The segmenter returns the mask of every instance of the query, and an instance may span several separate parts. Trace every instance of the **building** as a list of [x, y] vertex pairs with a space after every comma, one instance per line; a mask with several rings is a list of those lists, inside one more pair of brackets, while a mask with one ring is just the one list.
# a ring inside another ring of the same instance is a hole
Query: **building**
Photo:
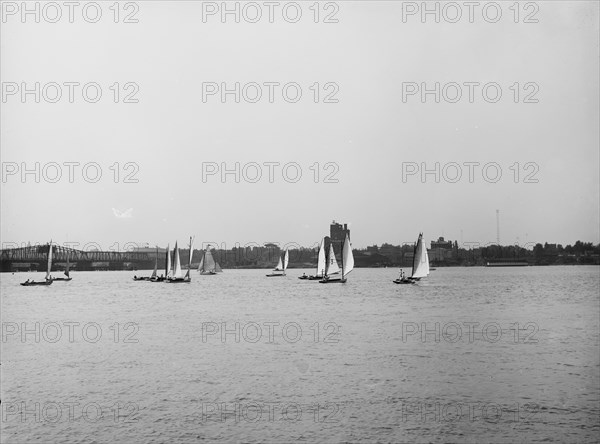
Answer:
[[347, 227], [347, 224], [340, 224], [333, 220], [330, 226], [330, 236], [325, 236], [325, 247], [326, 251], [329, 251], [329, 245], [333, 243], [334, 250], [338, 259], [341, 255], [342, 247], [347, 233], [350, 238], [350, 231]]
[[437, 241], [430, 241], [431, 248], [428, 252], [430, 260], [435, 263], [444, 262], [453, 259], [453, 251], [454, 246], [452, 241], [448, 240], [447, 242], [443, 237], [439, 237]]

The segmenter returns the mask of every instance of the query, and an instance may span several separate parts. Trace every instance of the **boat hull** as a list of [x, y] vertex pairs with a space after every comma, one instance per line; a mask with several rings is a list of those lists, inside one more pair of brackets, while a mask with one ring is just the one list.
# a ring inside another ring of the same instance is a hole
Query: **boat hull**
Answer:
[[73, 279], [71, 278], [54, 278], [51, 280], [56, 281], [70, 281]]
[[44, 286], [51, 285], [53, 281], [54, 280], [48, 280], [50, 281], [32, 282], [24, 282], [19, 285], [23, 286]]
[[266, 277], [284, 277], [287, 275], [283, 274], [270, 274], [266, 275]]
[[318, 283], [325, 283], [323, 284], [332, 283], [346, 283], [347, 280], [345, 279], [322, 279], [318, 281], [320, 282]]
[[179, 278], [181, 279], [169, 279], [164, 282], [171, 283], [190, 283], [191, 281], [191, 279]]
[[402, 279], [397, 279], [393, 281], [394, 283], [399, 284], [415, 284], [417, 280], [404, 278]]

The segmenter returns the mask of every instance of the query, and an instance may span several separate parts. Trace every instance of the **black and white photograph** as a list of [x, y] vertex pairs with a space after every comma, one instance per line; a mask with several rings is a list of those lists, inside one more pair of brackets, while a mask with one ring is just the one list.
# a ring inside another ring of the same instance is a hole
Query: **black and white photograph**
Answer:
[[0, 1], [0, 322], [0, 443], [5, 444], [56, 443], [315, 443], [596, 443], [600, 434], [600, 3], [596, 0], [401, 1], [393, 0], [200, 1], [192, 0]]

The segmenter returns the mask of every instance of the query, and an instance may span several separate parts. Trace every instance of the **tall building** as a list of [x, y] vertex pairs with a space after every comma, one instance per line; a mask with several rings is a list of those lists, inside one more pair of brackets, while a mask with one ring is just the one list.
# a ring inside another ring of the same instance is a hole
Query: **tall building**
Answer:
[[333, 220], [330, 226], [330, 237], [333, 242], [344, 241], [347, 233], [350, 237], [350, 231], [347, 227], [347, 223], [342, 225]]
[[347, 224], [340, 224], [333, 220], [330, 226], [330, 236], [325, 238], [325, 247], [328, 252], [330, 243], [332, 243], [336, 254], [336, 257], [341, 256], [342, 247], [347, 233], [350, 238], [350, 231], [347, 227]]

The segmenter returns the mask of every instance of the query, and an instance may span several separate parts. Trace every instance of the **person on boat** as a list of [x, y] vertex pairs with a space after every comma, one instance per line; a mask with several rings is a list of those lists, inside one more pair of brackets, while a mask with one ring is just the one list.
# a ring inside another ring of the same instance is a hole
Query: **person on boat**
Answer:
[[303, 276], [301, 277], [306, 278], [306, 273], [303, 273]]
[[138, 276], [134, 275], [134, 279], [137, 279], [137, 277]]

